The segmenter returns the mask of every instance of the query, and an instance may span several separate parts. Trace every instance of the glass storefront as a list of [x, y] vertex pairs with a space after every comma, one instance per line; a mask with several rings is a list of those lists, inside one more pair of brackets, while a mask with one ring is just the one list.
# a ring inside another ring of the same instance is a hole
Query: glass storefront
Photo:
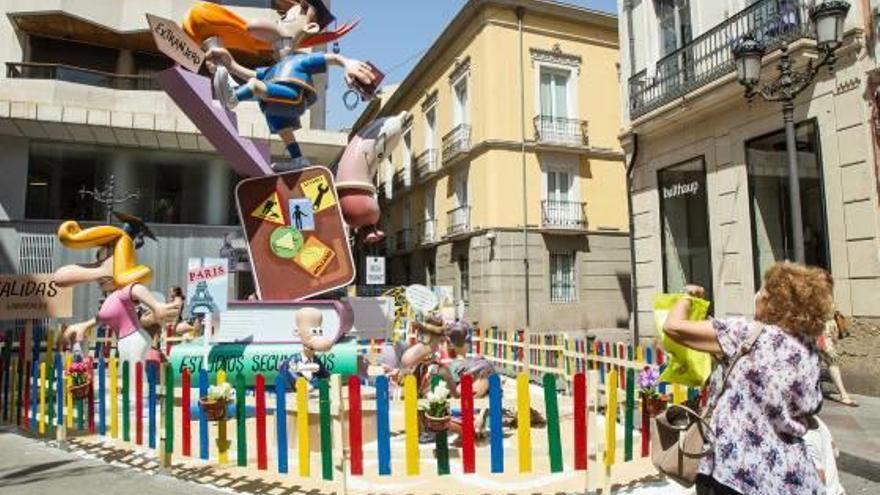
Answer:
[[114, 209], [142, 217], [146, 222], [176, 224], [233, 225], [238, 223], [232, 193], [237, 177], [221, 159], [207, 154], [148, 149], [123, 148], [65, 143], [45, 142], [33, 142], [30, 147], [26, 209], [26, 219], [72, 219], [90, 221], [103, 221], [107, 211], [92, 199], [80, 195], [80, 190], [105, 189], [111, 174], [115, 182], [115, 197], [120, 198], [136, 192], [138, 197], [117, 205]]
[[709, 218], [707, 201], [705, 164], [701, 157], [658, 171], [658, 182], [660, 198], [660, 214], [662, 233], [664, 292], [679, 292], [688, 282], [704, 286], [710, 301], [712, 296], [712, 271], [709, 232]]
[[[794, 258], [793, 252], [790, 217], [788, 163], [784, 130], [772, 134], [754, 139], [746, 143], [746, 158], [749, 174], [756, 284], [760, 284], [764, 271], [777, 261]], [[797, 151], [806, 263], [830, 269], [826, 224], [818, 126], [814, 120], [799, 124], [796, 128]]]

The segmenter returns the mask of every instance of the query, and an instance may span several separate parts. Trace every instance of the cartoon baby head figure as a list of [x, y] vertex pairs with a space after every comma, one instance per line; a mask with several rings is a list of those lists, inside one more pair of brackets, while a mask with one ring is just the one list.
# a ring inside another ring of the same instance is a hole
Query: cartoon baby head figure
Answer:
[[317, 352], [326, 352], [330, 350], [335, 343], [334, 339], [329, 336], [324, 336], [323, 323], [323, 317], [322, 312], [314, 308], [302, 308], [296, 312], [295, 317], [296, 329], [306, 353], [313, 354]]

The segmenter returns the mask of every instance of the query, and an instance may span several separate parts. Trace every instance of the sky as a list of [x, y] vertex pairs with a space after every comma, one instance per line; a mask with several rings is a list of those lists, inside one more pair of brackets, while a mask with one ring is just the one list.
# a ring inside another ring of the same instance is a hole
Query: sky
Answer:
[[[385, 84], [401, 82], [464, 4], [466, 0], [332, 0], [333, 11], [340, 23], [360, 18], [360, 25], [340, 41], [341, 54], [356, 59], [370, 61], [386, 74]], [[362, 103], [352, 111], [345, 109], [342, 99], [347, 88], [342, 78], [341, 69], [331, 68], [327, 110], [327, 129], [334, 130], [349, 128], [366, 106]], [[564, 0], [568, 3], [608, 12], [616, 12], [616, 0]]]

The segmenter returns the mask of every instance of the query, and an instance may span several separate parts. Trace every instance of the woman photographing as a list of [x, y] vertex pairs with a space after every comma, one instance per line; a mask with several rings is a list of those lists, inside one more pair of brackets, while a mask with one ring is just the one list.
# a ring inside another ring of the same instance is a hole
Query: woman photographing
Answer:
[[[822, 396], [819, 386], [819, 356], [814, 343], [833, 311], [832, 280], [825, 270], [786, 262], [774, 265], [765, 274], [762, 287], [755, 296], [755, 321], [742, 318], [716, 319], [708, 321], [686, 321], [692, 297], [701, 297], [704, 293], [703, 287], [687, 286], [688, 297], [681, 298], [670, 313], [664, 327], [667, 336], [689, 348], [713, 354], [720, 363], [710, 379], [711, 435], [712, 451], [701, 460], [696, 492], [701, 495], [753, 494], [757, 495], [804, 494], [820, 495], [826, 492], [809, 458], [803, 438], [807, 431], [807, 419], [821, 407]], [[730, 362], [747, 342], [752, 343], [749, 351], [731, 368]], [[726, 386], [722, 386], [723, 374], [730, 370]]]

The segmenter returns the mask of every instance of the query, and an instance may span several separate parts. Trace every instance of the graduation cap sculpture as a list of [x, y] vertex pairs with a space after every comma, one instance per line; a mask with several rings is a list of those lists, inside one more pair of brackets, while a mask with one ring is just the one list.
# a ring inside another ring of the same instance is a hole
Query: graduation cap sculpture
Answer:
[[141, 248], [144, 244], [144, 238], [149, 238], [158, 243], [158, 239], [143, 220], [132, 215], [117, 211], [112, 212], [117, 220], [123, 223], [123, 231], [131, 238], [134, 243], [135, 249]]

